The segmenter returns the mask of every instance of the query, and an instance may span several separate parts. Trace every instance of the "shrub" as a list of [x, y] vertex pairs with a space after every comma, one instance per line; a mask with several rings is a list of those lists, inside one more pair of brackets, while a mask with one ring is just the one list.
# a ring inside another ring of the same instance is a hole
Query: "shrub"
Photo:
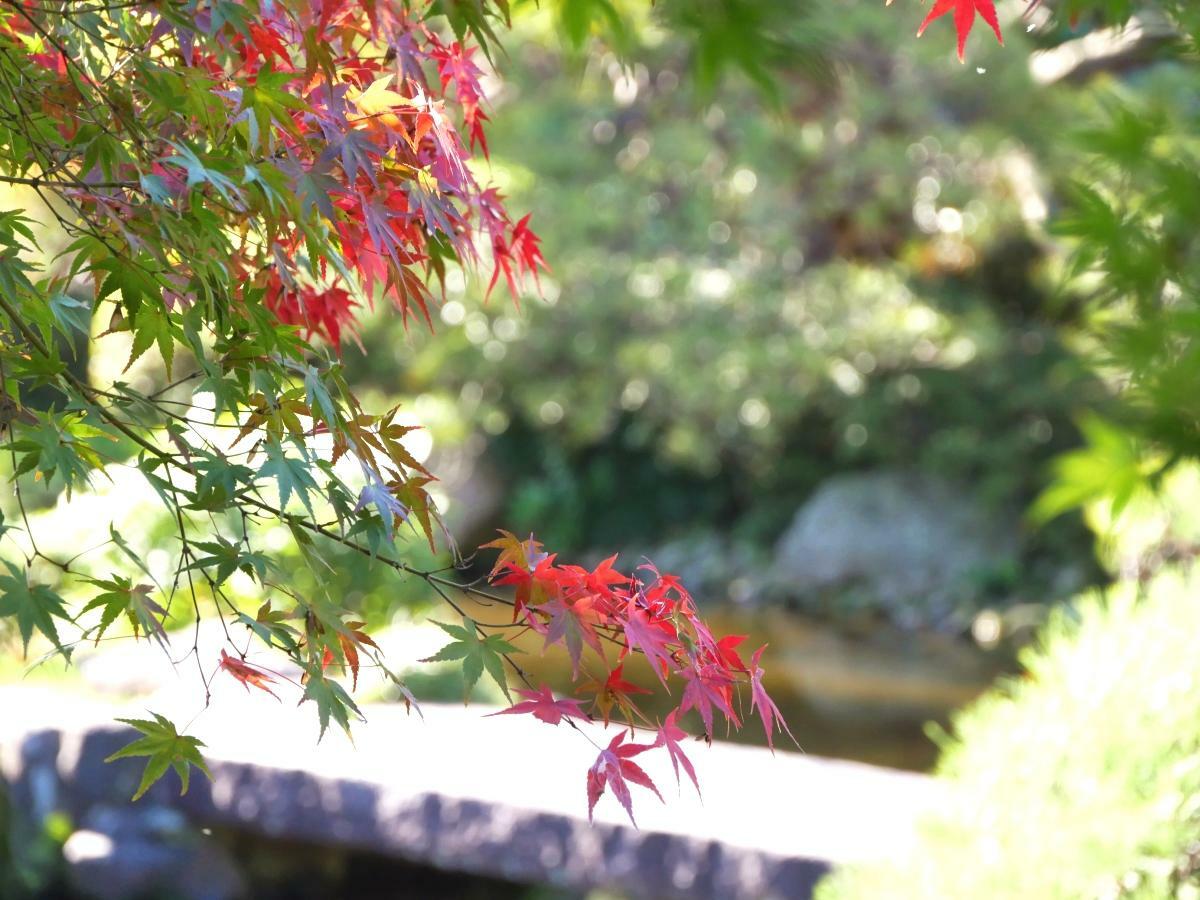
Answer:
[[1040, 646], [1024, 656], [1025, 676], [1003, 684], [958, 717], [954, 737], [945, 737], [938, 776], [950, 791], [945, 804], [921, 824], [916, 850], [904, 861], [837, 872], [820, 887], [820, 900], [887, 897], [952, 898], [1047, 898], [1196, 896], [1200, 889], [1197, 820], [1200, 809], [1200, 720], [1193, 704], [1200, 668], [1193, 638], [1200, 628], [1200, 606], [1194, 599], [1199, 578], [1170, 572], [1139, 588], [1126, 584], [1061, 611], [1045, 629]]

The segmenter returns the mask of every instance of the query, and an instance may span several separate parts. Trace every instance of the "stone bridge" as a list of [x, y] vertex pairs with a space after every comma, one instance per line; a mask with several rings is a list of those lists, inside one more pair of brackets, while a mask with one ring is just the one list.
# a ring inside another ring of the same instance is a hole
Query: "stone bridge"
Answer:
[[[188, 730], [205, 741], [212, 781], [197, 776], [182, 798], [172, 773], [136, 804], [129, 804], [143, 764], [135, 759], [105, 765], [102, 759], [132, 738], [114, 717], [144, 717], [147, 706], [185, 724], [192, 715], [159, 705], [123, 706], [39, 686], [0, 686], [0, 768], [18, 817], [33, 823], [56, 811], [67, 814], [75, 829], [64, 849], [76, 883], [100, 897], [118, 897], [165, 877], [186, 897], [236, 898], [243, 889], [236, 872], [203, 842], [205, 829], [370, 853], [455, 872], [558, 887], [576, 893], [599, 887], [635, 898], [806, 898], [831, 865], [907, 852], [917, 815], [937, 799], [933, 783], [921, 776], [856, 764], [722, 743], [690, 749], [705, 794], [699, 799], [689, 782], [679, 789], [666, 760], [644, 759], [667, 804], [635, 787], [636, 830], [610, 795], [600, 800], [593, 825], [586, 818], [585, 772], [597, 753], [584, 735], [523, 716], [484, 718], [487, 708], [425, 705], [423, 718], [390, 704], [364, 707], [368, 722], [355, 730], [354, 744], [332, 729], [318, 745], [313, 717], [264, 695], [224, 689]], [[155, 821], [175, 821], [192, 836], [187, 854], [156, 845]], [[149, 859], [140, 872], [121, 871], [121, 858]], [[599, 727], [585, 726], [586, 735], [599, 742]]]

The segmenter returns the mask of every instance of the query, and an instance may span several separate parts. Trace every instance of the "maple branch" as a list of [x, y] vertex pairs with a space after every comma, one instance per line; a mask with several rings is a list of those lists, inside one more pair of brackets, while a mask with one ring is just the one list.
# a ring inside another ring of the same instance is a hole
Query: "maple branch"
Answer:
[[[192, 565], [188, 565], [185, 569], [195, 617], [195, 625], [192, 650], [196, 658], [196, 663], [202, 682], [205, 681], [205, 675], [199, 653], [199, 641], [202, 616], [192, 573]], [[176, 503], [174, 511], [182, 546], [180, 560], [194, 561], [188, 539], [180, 505]], [[211, 704], [211, 693], [208, 683], [205, 682], [205, 709]], [[170, 470], [167, 469], [167, 479], [173, 491], [175, 486]], [[224, 627], [224, 617], [218, 616], [221, 621]], [[228, 630], [225, 635], [228, 639]]]
[[[496, 594], [440, 576], [433, 572], [418, 569], [406, 563], [374, 553], [367, 547], [317, 523], [292, 516], [256, 497], [244, 497], [242, 501], [279, 521], [288, 521], [360, 554], [379, 561], [397, 571], [424, 579], [458, 614], [467, 619], [465, 612], [445, 593], [448, 588], [510, 606], [513, 602]], [[152, 454], [170, 467], [178, 469], [193, 477], [197, 474], [194, 467], [149, 442], [104, 406], [93, 399], [95, 411], [105, 421], [146, 451]], [[28, 328], [6, 297], [0, 294], [0, 307], [8, 316], [28, 344], [45, 358], [50, 354], [38, 335]], [[90, 397], [105, 396], [107, 392], [87, 385], [67, 370], [58, 376], [78, 391]], [[180, 507], [176, 504], [175, 513], [185, 557], [191, 554]], [[188, 571], [189, 586], [196, 615], [197, 636], [193, 649], [198, 646], [198, 632], [201, 615], [189, 566]], [[510, 659], [508, 654], [502, 654], [525, 683], [532, 688], [532, 683], [522, 668]], [[167, 475], [172, 492], [183, 492]]]
[[113, 181], [91, 182], [73, 181], [67, 182], [57, 179], [52, 179], [44, 177], [25, 177], [0, 174], [0, 182], [15, 185], [22, 185], [36, 188], [43, 187], [56, 188], [60, 187], [69, 189], [74, 188], [84, 188], [111, 189], [122, 188], [143, 191], [139, 183], [130, 181]]

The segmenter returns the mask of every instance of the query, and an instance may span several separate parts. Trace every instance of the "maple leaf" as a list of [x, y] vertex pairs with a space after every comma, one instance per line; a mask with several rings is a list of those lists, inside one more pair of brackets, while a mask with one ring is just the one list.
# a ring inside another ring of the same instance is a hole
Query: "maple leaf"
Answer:
[[512, 621], [516, 622], [522, 613], [529, 605], [541, 602], [548, 589], [552, 595], [558, 578], [558, 572], [555, 566], [555, 555], [541, 552], [541, 545], [531, 538], [525, 542], [520, 542], [511, 534], [502, 532], [507, 536], [482, 546], [501, 548], [501, 554], [488, 578], [493, 585], [514, 585], [514, 604]]
[[521, 296], [517, 278], [524, 273], [531, 274], [540, 288], [538, 269], [549, 271], [549, 267], [540, 251], [540, 238], [528, 227], [531, 216], [527, 214], [513, 226], [511, 234], [507, 240], [502, 236], [493, 238], [493, 252], [494, 270], [485, 295], [490, 295], [502, 273], [512, 298], [517, 299]]
[[249, 45], [253, 47], [259, 57], [264, 60], [269, 60], [270, 56], [275, 56], [286, 66], [291, 66], [291, 60], [286, 46], [278, 34], [270, 24], [265, 26], [255, 23], [251, 23], [248, 28], [252, 40]]
[[606, 748], [602, 750], [587, 774], [587, 784], [589, 821], [592, 820], [595, 805], [607, 787], [611, 788], [614, 795], [630, 817], [631, 822], [637, 827], [632, 810], [632, 799], [627, 782], [632, 782], [650, 790], [663, 801], [661, 794], [647, 774], [630, 758], [653, 748], [649, 745], [623, 743], [628, 731], [623, 730], [617, 734]]
[[35, 629], [41, 632], [57, 647], [62, 647], [53, 618], [69, 620], [62, 598], [47, 586], [29, 583], [26, 572], [5, 559], [4, 563], [10, 575], [0, 575], [0, 618], [11, 616], [16, 618], [25, 652]]
[[[336, 634], [338, 647], [345, 667], [350, 669], [352, 676], [352, 688], [356, 691], [360, 665], [359, 645], [366, 645], [378, 650], [378, 646], [374, 640], [362, 630], [366, 623], [359, 621], [344, 622], [344, 631], [338, 630]], [[321, 668], [323, 672], [339, 658], [332, 647], [328, 645], [323, 649]]]
[[746, 673], [747, 669], [736, 648], [746, 640], [746, 635], [729, 635], [716, 642], [716, 651], [719, 658], [719, 662], [727, 668]]
[[273, 609], [269, 600], [262, 604], [253, 618], [243, 612], [239, 612], [238, 621], [245, 625], [267, 644], [272, 647], [277, 643], [290, 653], [298, 649], [297, 630], [286, 621], [292, 616], [283, 611]]
[[516, 648], [496, 634], [480, 638], [475, 622], [464, 616], [464, 624], [460, 626], [433, 621], [433, 623], [457, 639], [441, 648], [435, 655], [420, 660], [424, 662], [452, 661], [461, 660], [464, 680], [464, 701], [485, 670], [511, 702], [503, 667], [503, 655], [516, 652]]
[[922, 35], [929, 25], [935, 20], [952, 11], [954, 15], [954, 23], [957, 34], [957, 52], [959, 61], [964, 62], [966, 42], [974, 24], [975, 16], [979, 15], [992, 29], [1001, 45], [1004, 43], [993, 0], [936, 0], [933, 6], [918, 30], [918, 37]]
[[674, 636], [673, 630], [669, 624], [651, 620], [645, 611], [636, 605], [636, 600], [630, 599], [628, 606], [628, 617], [623, 624], [627, 645], [630, 650], [638, 649], [646, 656], [661, 683], [666, 687], [666, 674], [671, 670], [669, 646]]
[[353, 713], [357, 719], [362, 720], [363, 715], [350, 696], [338, 682], [325, 676], [323, 669], [315, 669], [310, 667], [306, 669], [304, 680], [305, 691], [300, 702], [311, 701], [317, 705], [321, 739], [324, 735], [331, 719], [335, 720], [346, 734], [350, 736], [350, 714]]
[[370, 117], [379, 115], [399, 106], [411, 105], [412, 100], [389, 88], [395, 75], [386, 75], [377, 79], [365, 90], [352, 89], [347, 95], [347, 99], [354, 104], [362, 116]]
[[567, 698], [555, 700], [549, 687], [544, 685], [538, 690], [515, 689], [517, 694], [528, 699], [517, 703], [509, 708], [489, 715], [523, 714], [528, 713], [548, 724], [557, 725], [565, 718], [574, 718], [583, 719], [587, 718], [580, 707], [580, 701]]
[[[191, 549], [204, 551], [207, 555], [194, 554], [194, 559], [186, 569], [215, 571], [213, 579], [215, 585], [222, 585], [237, 569], [261, 581], [266, 575], [266, 571], [269, 561], [259, 552], [248, 552], [241, 543], [236, 544], [217, 534], [215, 541], [194, 541]], [[104, 586], [101, 582], [95, 582], [99, 585]]]
[[387, 481], [387, 486], [395, 498], [407, 511], [405, 515], [406, 519], [414, 515], [431, 549], [436, 551], [434, 522], [445, 530], [435, 505], [424, 486], [435, 480], [431, 477], [414, 475], [406, 479], [397, 477]]
[[614, 554], [597, 565], [595, 569], [589, 572], [582, 569], [578, 569], [582, 576], [584, 590], [610, 600], [613, 596], [613, 587], [619, 585], [626, 585], [630, 583], [630, 578], [612, 567], [618, 556]]
[[343, 328], [353, 331], [354, 309], [358, 306], [347, 291], [335, 286], [320, 290], [309, 287], [288, 290], [276, 278], [268, 286], [265, 304], [283, 324], [301, 326], [307, 339], [317, 333], [336, 346], [341, 343]]
[[490, 574], [494, 576], [510, 566], [528, 570], [547, 556], [543, 551], [543, 545], [531, 536], [528, 540], [523, 541], [510, 532], [500, 529], [501, 537], [481, 545], [481, 549], [498, 549], [500, 552]]
[[235, 657], [229, 656], [223, 648], [219, 666], [243, 684], [247, 691], [252, 686], [269, 694], [279, 700], [280, 698], [267, 685], [276, 681], [271, 675]]
[[713, 707], [719, 711], [736, 727], [740, 727], [741, 721], [731, 706], [733, 679], [724, 669], [714, 664], [694, 665], [682, 672], [687, 682], [679, 708], [680, 713], [686, 712], [693, 707], [697, 709], [705, 726], [706, 736], [711, 739], [713, 732]]
[[604, 681], [594, 679], [581, 685], [579, 690], [595, 692], [594, 706], [602, 715], [606, 727], [609, 723], [612, 708], [615, 704], [627, 721], [631, 721], [635, 712], [640, 717], [645, 719], [630, 698], [630, 694], [650, 694], [651, 692], [623, 679], [623, 663], [619, 663], [609, 674]]
[[757, 709], [764, 726], [769, 748], [773, 751], [773, 730], [777, 722], [781, 731], [786, 733], [799, 748], [799, 745], [778, 708], [766, 691], [762, 684], [764, 672], [759, 663], [761, 656], [767, 645], [763, 644], [753, 655], [751, 666], [751, 713]]
[[483, 125], [490, 119], [485, 112], [477, 106], [468, 106], [464, 104], [464, 120], [467, 126], [471, 146], [474, 150], [477, 146], [485, 157], [489, 157], [489, 150]]
[[688, 775], [697, 790], [698, 795], [701, 794], [696, 773], [690, 760], [683, 751], [680, 741], [688, 736], [687, 732], [678, 726], [676, 721], [679, 710], [672, 710], [663, 722], [659, 729], [657, 738], [653, 746], [657, 747], [661, 746], [666, 748], [670, 756], [678, 784], [680, 780], [679, 770], [681, 766]]
[[531, 622], [535, 630], [543, 631], [545, 638], [544, 648], [561, 641], [565, 646], [572, 664], [572, 678], [578, 678], [583, 647], [586, 642], [599, 656], [604, 657], [603, 649], [592, 622], [596, 617], [585, 597], [573, 603], [563, 600], [553, 600], [537, 608], [538, 612], [545, 613], [549, 618], [548, 624], [541, 625]]
[[383, 521], [386, 533], [391, 537], [396, 519], [404, 520], [408, 514], [407, 508], [395, 498], [388, 488], [375, 473], [371, 472], [368, 476], [367, 482], [362, 489], [354, 509], [355, 513], [362, 510], [369, 504], [373, 504]]
[[181, 794], [186, 793], [189, 785], [190, 767], [196, 767], [212, 778], [198, 750], [205, 744], [196, 738], [179, 734], [173, 723], [153, 711], [154, 720], [122, 719], [117, 720], [136, 729], [143, 736], [104, 759], [106, 763], [123, 758], [143, 756], [149, 757], [138, 787], [132, 799], [136, 801], [146, 792], [151, 785], [165, 774], [168, 768], [173, 768], [181, 779]]
[[280, 508], [285, 508], [293, 494], [298, 495], [311, 515], [312, 507], [310, 492], [317, 489], [317, 484], [305, 460], [287, 455], [278, 441], [268, 441], [265, 445], [267, 459], [259, 469], [256, 475], [261, 478], [275, 478], [278, 488]]
[[152, 635], [165, 649], [168, 640], [160, 619], [166, 616], [166, 611], [148, 596], [154, 589], [149, 585], [132, 585], [131, 580], [125, 577], [114, 575], [109, 581], [91, 578], [85, 580], [104, 590], [84, 607], [80, 615], [94, 609], [103, 608], [95, 640], [97, 644], [107, 628], [124, 612], [128, 617], [136, 638], [141, 630], [148, 636]]

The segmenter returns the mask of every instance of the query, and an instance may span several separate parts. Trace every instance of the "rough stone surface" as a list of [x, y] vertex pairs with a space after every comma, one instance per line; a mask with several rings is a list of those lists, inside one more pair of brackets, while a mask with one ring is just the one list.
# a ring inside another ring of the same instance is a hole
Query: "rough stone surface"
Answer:
[[904, 625], [906, 606], [936, 620], [950, 613], [955, 597], [970, 589], [970, 580], [1011, 561], [1016, 551], [1016, 526], [974, 500], [970, 491], [929, 476], [892, 471], [836, 476], [821, 487], [799, 512], [778, 543], [771, 578], [777, 589], [797, 598], [839, 593], [843, 599], [856, 595], [864, 605], [877, 605], [897, 611], [896, 619]]
[[233, 900], [247, 896], [241, 876], [223, 848], [193, 831], [182, 811], [162, 806], [140, 808], [99, 805], [86, 812], [80, 829], [74, 831], [63, 846], [63, 855], [72, 887], [81, 896], [109, 900], [141, 896], [168, 896], [182, 900]]
[[[355, 746], [332, 732], [318, 745], [309, 720], [291, 706], [219, 688], [212, 705], [190, 731], [206, 742], [212, 781], [197, 775], [183, 798], [171, 774], [134, 806], [128, 804], [143, 765], [137, 759], [105, 764], [102, 759], [133, 736], [111, 720], [134, 711], [28, 688], [0, 688], [0, 773], [10, 782], [18, 811], [29, 816], [62, 809], [81, 827], [67, 847], [80, 884], [111, 878], [114, 884], [133, 885], [135, 874], [102, 868], [127, 851], [140, 858], [146, 878], [169, 872], [183, 886], [197, 865], [228, 874], [219, 893], [185, 895], [214, 900], [239, 896], [237, 877], [196, 838], [195, 828], [207, 826], [367, 852], [455, 871], [581, 890], [606, 887], [636, 898], [805, 898], [832, 864], [904, 853], [911, 844], [914, 818], [936, 798], [933, 784], [921, 776], [740, 746], [697, 744], [692, 752], [705, 792], [703, 805], [689, 788], [677, 794], [668, 762], [645, 760], [668, 801], [665, 806], [641, 791], [636, 831], [610, 797], [600, 801], [594, 826], [587, 821], [583, 774], [596, 750], [575, 732], [509, 717], [482, 719], [485, 709], [426, 706], [424, 721], [387, 705], [367, 709], [368, 723], [356, 731]], [[151, 708], [186, 722], [163, 696]], [[536, 779], [524, 777], [530, 759], [538, 760]], [[180, 813], [190, 824], [190, 838], [179, 831]]]

